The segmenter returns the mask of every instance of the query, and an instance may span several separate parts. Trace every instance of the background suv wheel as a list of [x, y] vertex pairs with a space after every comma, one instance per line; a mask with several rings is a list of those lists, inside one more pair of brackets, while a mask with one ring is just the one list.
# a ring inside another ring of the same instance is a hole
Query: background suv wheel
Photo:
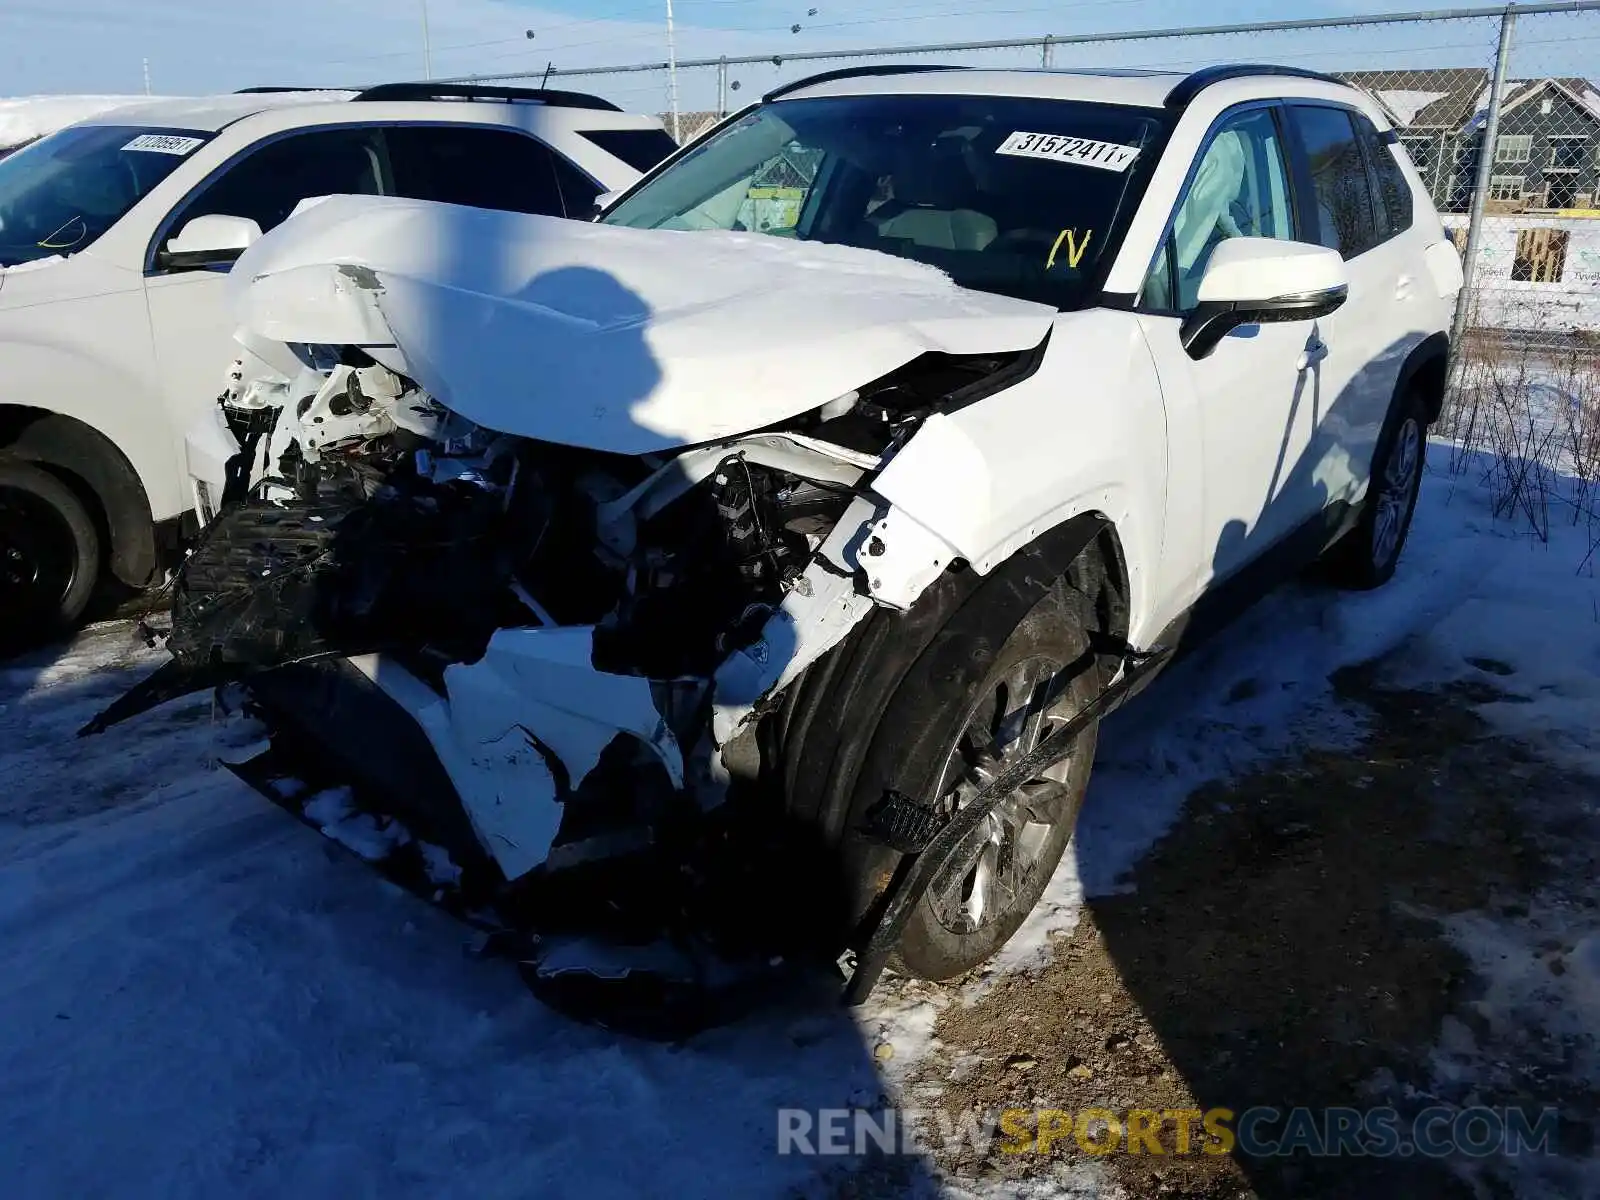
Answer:
[[50, 473], [21, 460], [0, 456], [0, 615], [0, 649], [9, 654], [65, 632], [81, 616], [93, 593], [99, 572], [100, 538], [88, 511], [69, 487]]

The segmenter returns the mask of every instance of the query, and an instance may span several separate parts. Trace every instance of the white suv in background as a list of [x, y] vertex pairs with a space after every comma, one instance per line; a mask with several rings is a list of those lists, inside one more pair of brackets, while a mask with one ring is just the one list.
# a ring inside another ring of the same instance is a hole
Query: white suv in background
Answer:
[[400, 196], [537, 214], [589, 218], [599, 195], [630, 185], [676, 147], [655, 119], [626, 114], [599, 98], [563, 91], [393, 83], [354, 93], [256, 89], [226, 96], [122, 107], [49, 136], [0, 161], [0, 609], [10, 642], [35, 640], [75, 622], [106, 576], [134, 589], [160, 579], [193, 503], [183, 436], [213, 404], [237, 348], [222, 297], [223, 276], [242, 250], [309, 198], [338, 193]]

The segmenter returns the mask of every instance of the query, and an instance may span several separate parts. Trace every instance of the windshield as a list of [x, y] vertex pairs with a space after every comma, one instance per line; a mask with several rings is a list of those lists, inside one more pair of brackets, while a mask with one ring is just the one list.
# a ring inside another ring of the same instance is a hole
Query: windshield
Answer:
[[179, 130], [158, 130], [121, 126], [82, 125], [61, 130], [0, 159], [0, 267], [82, 251], [183, 162], [185, 157], [209, 138], [208, 134]]
[[874, 249], [941, 267], [960, 285], [1070, 308], [1087, 302], [1102, 260], [1106, 261], [1159, 150], [1163, 127], [1152, 110], [1031, 98], [929, 95], [883, 95], [780, 101], [762, 106], [689, 153], [604, 214], [604, 223], [640, 228], [683, 230], [739, 230]]

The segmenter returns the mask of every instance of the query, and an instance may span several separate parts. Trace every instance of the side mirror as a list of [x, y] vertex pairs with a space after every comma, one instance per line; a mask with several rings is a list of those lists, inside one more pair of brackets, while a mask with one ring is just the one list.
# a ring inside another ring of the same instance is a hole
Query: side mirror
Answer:
[[1268, 238], [1241, 237], [1225, 240], [1216, 246], [1199, 285], [1196, 307], [1184, 322], [1179, 336], [1187, 353], [1196, 360], [1207, 357], [1225, 335], [1242, 325], [1318, 319], [1336, 311], [1348, 297], [1348, 273], [1338, 251], [1319, 246]]
[[258, 223], [252, 219], [222, 214], [210, 214], [197, 217], [186, 223], [178, 233], [169, 239], [160, 254], [161, 266], [174, 271], [203, 269], [231, 265], [252, 244], [263, 235]]
[[593, 216], [597, 218], [605, 212], [622, 194], [622, 188], [602, 193], [594, 198], [593, 206]]

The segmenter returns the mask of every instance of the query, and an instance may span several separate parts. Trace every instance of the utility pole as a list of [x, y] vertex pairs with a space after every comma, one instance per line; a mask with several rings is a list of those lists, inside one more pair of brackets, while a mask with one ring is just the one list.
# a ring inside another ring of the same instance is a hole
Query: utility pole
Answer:
[[681, 141], [675, 41], [675, 30], [672, 0], [666, 0], [667, 41], [669, 81], [669, 102], [671, 118], [671, 131], [674, 141]]
[[142, 64], [143, 68], [143, 81], [144, 95], [149, 96], [152, 94], [151, 85], [149, 59], [145, 57]]
[[1514, 33], [1516, 16], [1514, 5], [1508, 5], [1502, 14], [1495, 66], [1487, 101], [1487, 109], [1475, 176], [1463, 264], [1463, 284], [1454, 318], [1451, 339], [1453, 352], [1459, 354], [1469, 317], [1486, 203], [1490, 189], [1504, 92]]
[[432, 80], [431, 53], [431, 41], [428, 16], [427, 0], [420, 0], [424, 59], [424, 77], [428, 80]]

